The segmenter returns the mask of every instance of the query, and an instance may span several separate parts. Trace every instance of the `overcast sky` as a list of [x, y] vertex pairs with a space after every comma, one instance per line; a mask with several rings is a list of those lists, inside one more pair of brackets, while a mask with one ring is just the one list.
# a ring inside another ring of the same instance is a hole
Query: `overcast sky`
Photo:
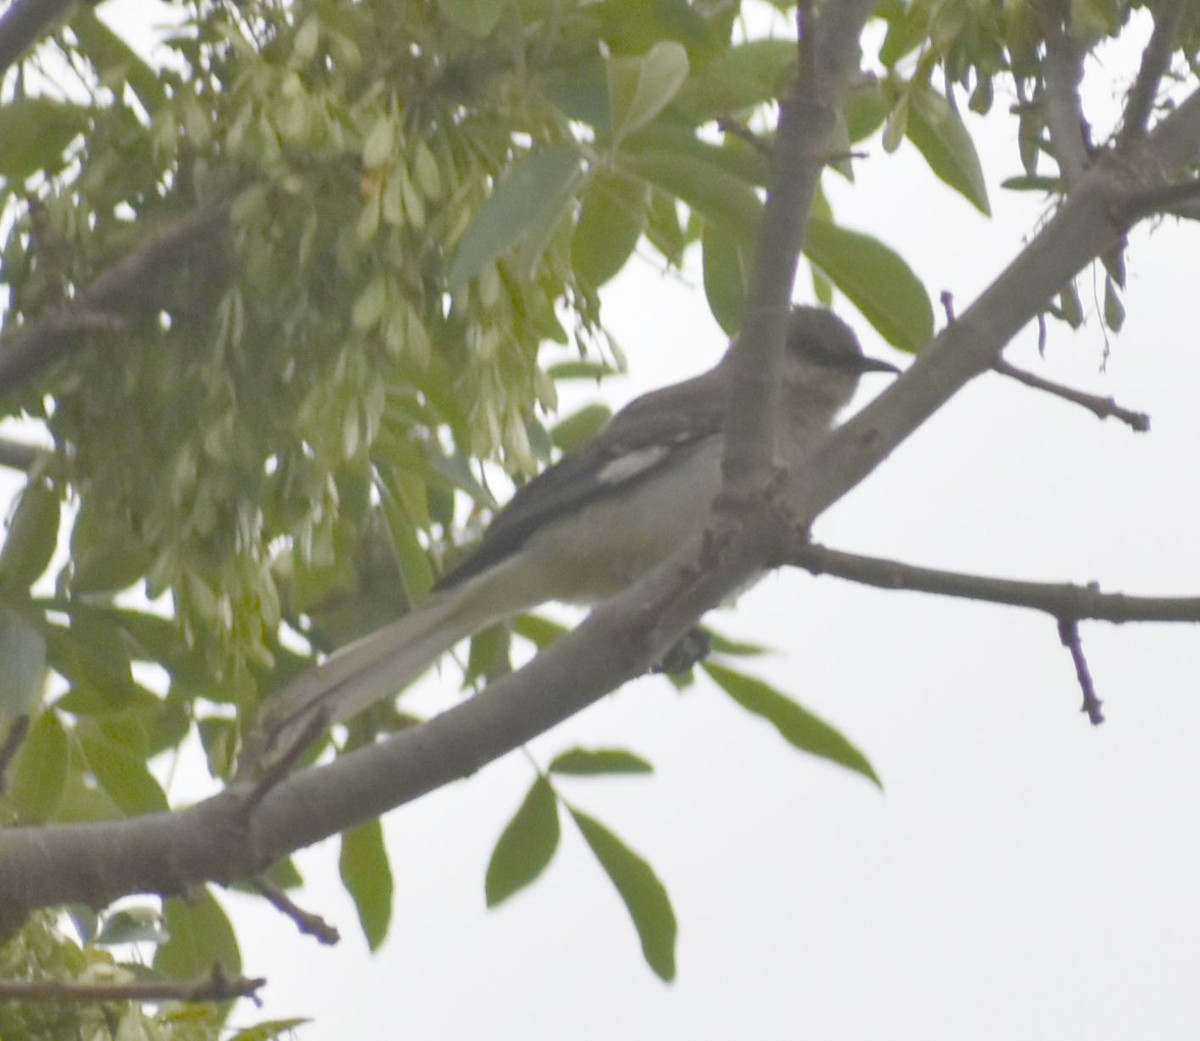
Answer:
[[[336, 951], [302, 939], [278, 916], [236, 898], [248, 974], [268, 974], [267, 1014], [315, 1016], [305, 1041], [363, 1038], [759, 1038], [1083, 1039], [1184, 1038], [1200, 1033], [1200, 845], [1195, 836], [1200, 632], [1189, 626], [1084, 624], [1083, 641], [1109, 721], [1096, 730], [1083, 717], [1071, 662], [1050, 620], [1028, 612], [871, 590], [790, 572], [774, 576], [711, 621], [720, 628], [779, 648], [751, 667], [838, 726], [870, 756], [887, 790], [793, 752], [771, 729], [738, 711], [704, 679], [683, 696], [655, 677], [634, 683], [533, 744], [540, 763], [572, 744], [628, 746], [656, 763], [654, 779], [574, 782], [568, 793], [649, 859], [669, 888], [680, 921], [679, 980], [667, 987], [647, 970], [621, 903], [568, 822], [561, 851], [542, 881], [495, 913], [484, 911], [483, 875], [492, 844], [534, 776], [520, 754], [385, 818], [398, 889], [392, 936], [378, 957], [367, 957], [349, 904], [337, 889], [333, 843], [299, 858], [311, 881], [306, 904], [338, 921], [346, 938]], [[1197, 390], [1200, 378], [1195, 321], [1196, 229], [1168, 224], [1132, 239], [1127, 330], [1107, 338], [1095, 316], [1078, 335], [1053, 325], [1044, 361], [1028, 328], [1009, 349], [1008, 360], [1151, 413], [1154, 430], [1145, 436], [995, 376], [971, 386], [816, 526], [822, 542], [924, 564], [1020, 578], [1088, 582], [1139, 594], [1195, 594], [1200, 588]], [[982, 142], [996, 215], [990, 222], [935, 182], [908, 146], [889, 158], [873, 147], [853, 191], [828, 179], [838, 218], [898, 247], [935, 295], [949, 289], [961, 308], [1008, 262], [1043, 213], [1040, 199], [1000, 192], [997, 181], [1015, 171], [1015, 150], [1001, 119]], [[612, 289], [604, 313], [631, 359], [631, 376], [603, 388], [614, 402], [708, 367], [724, 346], [693, 275], [682, 280], [640, 263]], [[889, 353], [850, 307], [840, 305], [873, 353]], [[453, 686], [450, 673], [416, 694], [427, 705]], [[1085, 306], [1102, 288], [1102, 274], [1080, 280]]]

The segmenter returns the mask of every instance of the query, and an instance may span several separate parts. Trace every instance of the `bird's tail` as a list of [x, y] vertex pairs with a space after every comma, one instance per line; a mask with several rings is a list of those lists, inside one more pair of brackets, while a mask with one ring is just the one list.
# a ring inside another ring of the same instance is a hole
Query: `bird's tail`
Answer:
[[257, 733], [248, 741], [239, 772], [259, 774], [280, 758], [320, 721], [325, 727], [346, 720], [380, 699], [397, 695], [431, 665], [443, 653], [465, 637], [523, 608], [527, 602], [513, 587], [501, 566], [445, 591], [435, 592], [407, 615], [339, 649], [319, 665], [304, 672], [266, 704]]

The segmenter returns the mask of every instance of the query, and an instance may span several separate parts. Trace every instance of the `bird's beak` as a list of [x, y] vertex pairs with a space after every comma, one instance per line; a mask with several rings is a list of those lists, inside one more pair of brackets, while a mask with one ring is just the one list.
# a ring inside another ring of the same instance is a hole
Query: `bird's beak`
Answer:
[[896, 366], [888, 362], [867, 356], [861, 356], [858, 360], [857, 368], [862, 372], [884, 372], [896, 375], [900, 374], [902, 370]]

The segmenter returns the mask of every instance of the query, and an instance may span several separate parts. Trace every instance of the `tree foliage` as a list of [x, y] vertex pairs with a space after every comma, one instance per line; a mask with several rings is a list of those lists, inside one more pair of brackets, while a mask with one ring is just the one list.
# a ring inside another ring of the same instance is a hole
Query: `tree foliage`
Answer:
[[[787, 18], [749, 5], [678, 0], [368, 0], [186, 0], [150, 63], [91, 6], [79, 6], [8, 74], [0, 120], [5, 236], [0, 271], [8, 297], [0, 375], [4, 414], [35, 422], [49, 436], [11, 513], [0, 559], [0, 711], [7, 723], [30, 714], [29, 733], [6, 767], [5, 823], [19, 825], [116, 820], [170, 809], [161, 763], [195, 732], [215, 778], [227, 778], [264, 698], [310, 661], [288, 634], [306, 636], [315, 654], [378, 626], [419, 599], [495, 504], [487, 479], [501, 467], [518, 479], [597, 428], [607, 413], [593, 406], [548, 428], [559, 381], [597, 376], [622, 364], [600, 328], [600, 291], [638, 251], [669, 267], [700, 250], [707, 305], [727, 333], [740, 329], [768, 179], [777, 105], [796, 79], [798, 52]], [[827, 176], [852, 176], [851, 153], [866, 141], [911, 142], [945, 186], [989, 213], [986, 181], [969, 132], [970, 116], [1015, 97], [1012, 189], [1065, 195], [1100, 149], [1085, 123], [1063, 129], [1059, 62], [1083, 72], [1087, 55], [1138, 25], [1153, 24], [1162, 59], [1132, 80], [1124, 125], [1102, 130], [1114, 146], [1135, 140], [1178, 84], [1191, 83], [1200, 26], [1195, 6], [1175, 2], [880, 0], [864, 40], [866, 70], [841, 93]], [[533, 881], [554, 856], [563, 804], [630, 909], [649, 965], [664, 978], [673, 974], [675, 921], [665, 890], [644, 859], [556, 790], [561, 775], [642, 772], [649, 765], [628, 751], [566, 752], [541, 773], [498, 843], [485, 883], [494, 904]], [[897, 250], [843, 221], [818, 195], [804, 245], [818, 299], [840, 292], [892, 345], [915, 352], [934, 334], [929, 294]], [[154, 967], [166, 975], [202, 975], [216, 960], [236, 974], [236, 939], [215, 898], [167, 902]], [[739, 705], [773, 723], [790, 743], [878, 780], [867, 759], [840, 734], [777, 691], [722, 664], [709, 672]], [[339, 866], [373, 947], [386, 935], [392, 888], [377, 822], [345, 833]], [[470, 679], [504, 672], [512, 633], [541, 647], [558, 635], [550, 622], [530, 617], [474, 641]], [[345, 753], [415, 721], [383, 705], [338, 737]], [[1124, 270], [1120, 244], [1105, 250], [1107, 322], [1119, 326]], [[1081, 309], [1068, 272], [1045, 292], [1043, 311], [1077, 325]], [[833, 5], [802, 5], [811, 20]]]

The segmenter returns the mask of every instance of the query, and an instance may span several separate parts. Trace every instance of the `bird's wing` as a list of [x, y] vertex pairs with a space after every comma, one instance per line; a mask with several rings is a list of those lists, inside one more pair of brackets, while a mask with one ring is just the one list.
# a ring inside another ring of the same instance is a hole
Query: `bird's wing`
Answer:
[[[630, 490], [646, 478], [688, 454], [688, 449], [721, 433], [726, 400], [711, 371], [686, 382], [644, 394], [619, 411], [599, 435], [581, 449], [567, 455], [518, 490], [510, 502], [493, 519], [475, 550], [441, 580], [438, 589], [449, 589], [480, 574], [519, 550], [534, 534], [559, 517], [576, 514], [595, 501]], [[690, 403], [688, 408], [679, 407], [679, 401]], [[713, 392], [703, 393], [712, 382]]]

